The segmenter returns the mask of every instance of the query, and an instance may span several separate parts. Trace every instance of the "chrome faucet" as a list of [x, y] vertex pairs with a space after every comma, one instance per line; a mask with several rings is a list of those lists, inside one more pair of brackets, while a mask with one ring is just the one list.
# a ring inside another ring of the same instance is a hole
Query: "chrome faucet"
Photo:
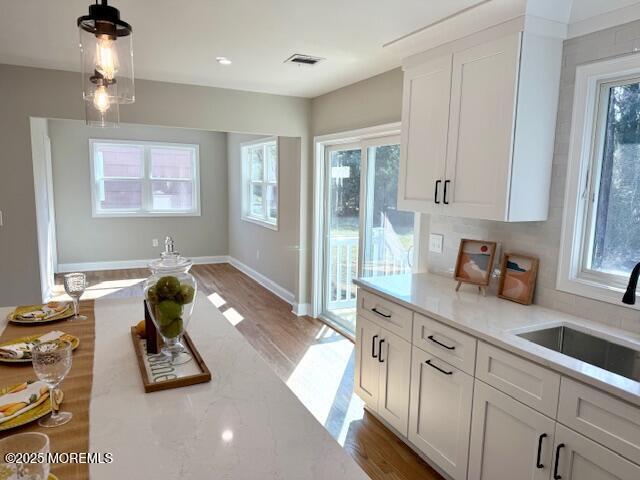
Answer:
[[629, 278], [629, 281], [627, 289], [623, 297], [622, 302], [626, 304], [633, 305], [635, 304], [636, 296], [636, 292], [638, 281], [640, 274], [640, 262], [634, 268]]

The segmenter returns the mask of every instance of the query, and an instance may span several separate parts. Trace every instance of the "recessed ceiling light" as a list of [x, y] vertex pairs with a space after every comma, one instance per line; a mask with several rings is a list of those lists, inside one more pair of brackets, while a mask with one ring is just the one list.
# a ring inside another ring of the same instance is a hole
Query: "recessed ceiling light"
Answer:
[[224, 65], [229, 65], [233, 62], [231, 60], [226, 57], [222, 56], [218, 56], [220, 57], [216, 57], [216, 60], [219, 64]]

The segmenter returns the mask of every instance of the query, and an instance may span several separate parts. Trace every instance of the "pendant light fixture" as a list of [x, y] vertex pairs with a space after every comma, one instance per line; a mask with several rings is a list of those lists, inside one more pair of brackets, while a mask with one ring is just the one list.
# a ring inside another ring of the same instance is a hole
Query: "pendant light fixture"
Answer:
[[119, 123], [119, 104], [133, 103], [135, 100], [133, 66], [132, 26], [120, 19], [120, 10], [108, 5], [107, 0], [96, 0], [96, 3], [89, 6], [89, 14], [78, 18], [77, 23], [79, 29], [82, 70], [83, 96], [85, 107], [86, 122], [89, 126], [114, 127]]

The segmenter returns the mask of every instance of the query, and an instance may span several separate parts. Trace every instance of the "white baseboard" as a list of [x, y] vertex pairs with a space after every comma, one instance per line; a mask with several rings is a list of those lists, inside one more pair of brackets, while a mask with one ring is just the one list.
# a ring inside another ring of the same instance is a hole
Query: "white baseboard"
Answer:
[[[58, 264], [56, 272], [61, 273], [80, 271], [89, 271], [112, 270], [135, 268], [146, 268], [153, 259], [141, 259], [137, 260], [113, 261], [90, 262], [72, 263], [66, 263]], [[210, 256], [190, 257], [194, 264], [201, 264], [224, 263], [229, 262], [229, 257], [225, 255], [219, 256]]]
[[236, 268], [250, 277], [286, 302], [295, 307], [295, 295], [291, 292], [282, 287], [269, 278], [233, 257], [229, 257], [228, 262]]

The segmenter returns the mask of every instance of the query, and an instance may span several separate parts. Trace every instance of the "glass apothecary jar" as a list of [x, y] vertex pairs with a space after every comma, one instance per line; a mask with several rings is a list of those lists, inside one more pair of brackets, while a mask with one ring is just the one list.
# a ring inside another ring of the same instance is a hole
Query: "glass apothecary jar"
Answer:
[[185, 363], [191, 360], [191, 355], [182, 343], [182, 337], [192, 315], [197, 288], [196, 279], [188, 272], [193, 264], [191, 260], [182, 256], [175, 251], [173, 239], [166, 236], [165, 249], [160, 259], [152, 261], [149, 265], [152, 274], [144, 283], [144, 295], [151, 318], [163, 340], [162, 353], [170, 358], [172, 364], [176, 365]]

